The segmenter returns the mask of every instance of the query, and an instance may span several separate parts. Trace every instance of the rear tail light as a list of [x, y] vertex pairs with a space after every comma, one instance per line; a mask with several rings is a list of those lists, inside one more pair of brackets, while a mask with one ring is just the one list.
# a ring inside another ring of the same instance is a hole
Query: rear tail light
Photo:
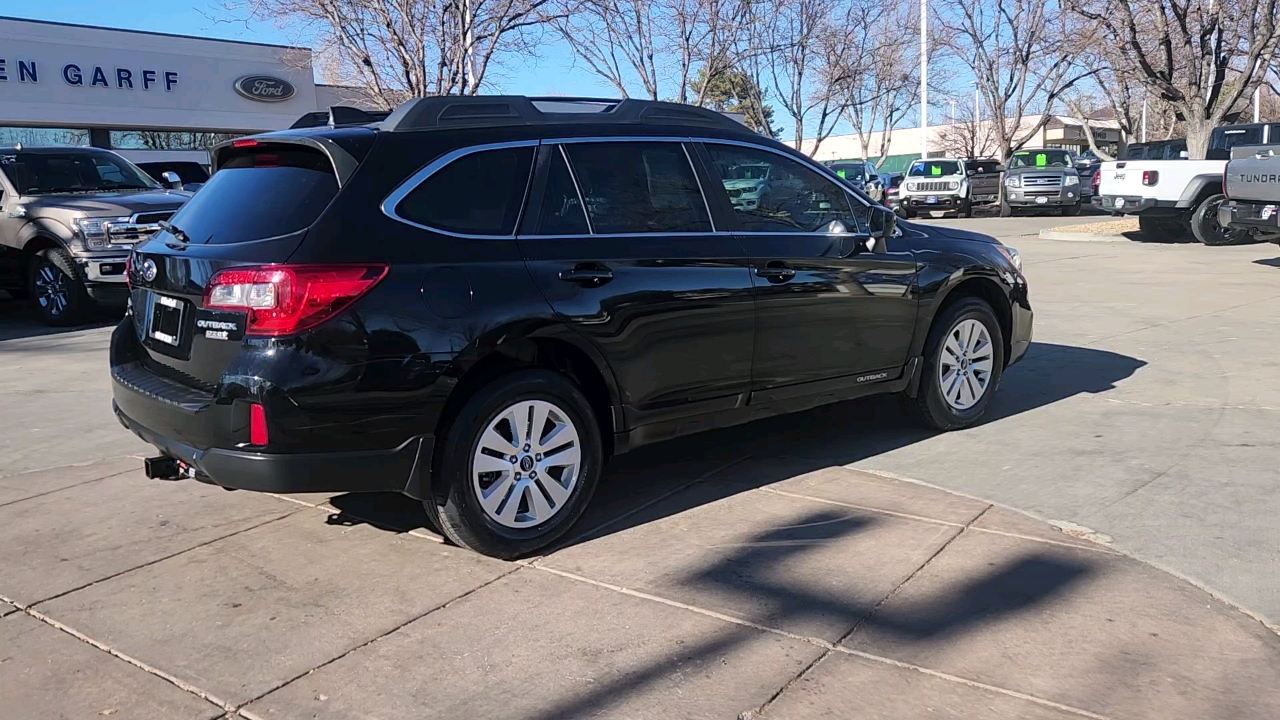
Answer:
[[1101, 172], [1100, 169], [1093, 174], [1093, 177], [1091, 183], [1091, 187], [1095, 192], [1099, 189]]
[[256, 147], [258, 145], [258, 141], [254, 139], [237, 139], [232, 141], [232, 148]]
[[361, 264], [357, 265], [273, 265], [226, 269], [218, 272], [210, 280], [206, 289], [203, 306], [212, 309], [242, 310], [248, 313], [246, 335], [277, 336], [295, 333], [317, 326], [340, 312], [374, 287], [389, 272], [386, 264]]
[[268, 434], [265, 415], [265, 411], [263, 406], [255, 403], [250, 405], [250, 445], [263, 446], [268, 445]]
[[1152, 170], [1144, 170], [1142, 173], [1142, 184], [1145, 186], [1153, 186], [1157, 184], [1159, 179], [1159, 172]]

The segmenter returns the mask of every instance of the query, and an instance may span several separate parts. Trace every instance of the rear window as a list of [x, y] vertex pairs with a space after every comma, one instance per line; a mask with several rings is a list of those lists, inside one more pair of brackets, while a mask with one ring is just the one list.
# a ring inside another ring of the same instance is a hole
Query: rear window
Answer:
[[321, 151], [299, 146], [260, 145], [251, 149], [228, 151], [221, 159], [222, 163], [206, 184], [169, 221], [184, 233], [192, 244], [230, 244], [274, 237], [300, 231], [312, 225], [338, 192], [337, 179], [329, 159]]
[[1207, 159], [1230, 159], [1230, 148], [1245, 145], [1259, 145], [1263, 143], [1261, 126], [1237, 128], [1221, 128], [1215, 129], [1211, 141], [1211, 147], [1207, 154]]

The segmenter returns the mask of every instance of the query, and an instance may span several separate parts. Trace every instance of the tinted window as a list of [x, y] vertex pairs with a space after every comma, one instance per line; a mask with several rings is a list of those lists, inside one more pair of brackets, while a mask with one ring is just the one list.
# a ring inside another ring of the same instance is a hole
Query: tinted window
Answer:
[[1272, 145], [1276, 145], [1280, 144], [1280, 124], [1273, 124], [1269, 126], [1268, 144]]
[[960, 171], [958, 162], [952, 161], [916, 161], [911, 166], [907, 174], [914, 177], [919, 176], [929, 177], [932, 176], [946, 176], [959, 174]]
[[547, 178], [543, 201], [536, 233], [544, 235], [576, 235], [589, 233], [588, 226], [578, 193], [564, 159], [560, 148], [553, 148], [551, 163]]
[[54, 153], [16, 152], [0, 152], [0, 167], [19, 192], [25, 194], [40, 194], [66, 192], [101, 192], [119, 190], [152, 189], [155, 184], [129, 162], [113, 154], [71, 151]]
[[313, 223], [337, 193], [337, 180], [328, 158], [319, 151], [296, 146], [260, 145], [253, 149], [224, 152], [219, 169], [193, 198], [170, 219], [173, 225], [183, 231], [192, 243], [227, 244], [274, 237], [305, 229]]
[[396, 213], [407, 220], [441, 230], [465, 234], [504, 236], [514, 234], [529, 179], [534, 147], [517, 147], [474, 152], [457, 159], [433, 174], [409, 193], [396, 207]]
[[[834, 182], [796, 161], [774, 153], [735, 146], [708, 144], [707, 149], [720, 175], [743, 231], [768, 232], [811, 232], [819, 230], [834, 220], [849, 223], [852, 214], [847, 193]], [[734, 169], [740, 166], [756, 166], [764, 164], [770, 169], [765, 180], [742, 180]]]
[[570, 160], [586, 204], [593, 233], [610, 233], [709, 232], [711, 225], [705, 203], [684, 150], [679, 144], [650, 142], [608, 143], [570, 143], [563, 146]]
[[1238, 128], [1219, 128], [1214, 130], [1211, 140], [1211, 147], [1207, 154], [1207, 159], [1229, 159], [1231, 148], [1243, 145], [1262, 145], [1262, 126], [1257, 126]]
[[834, 163], [829, 165], [830, 169], [836, 173], [840, 177], [850, 181], [857, 180], [861, 180], [865, 178], [865, 166], [861, 164], [841, 163]]

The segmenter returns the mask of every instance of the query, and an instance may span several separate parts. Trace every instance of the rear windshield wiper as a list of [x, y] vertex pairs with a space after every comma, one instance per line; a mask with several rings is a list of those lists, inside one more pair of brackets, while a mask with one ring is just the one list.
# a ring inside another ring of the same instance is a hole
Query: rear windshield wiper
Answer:
[[168, 232], [181, 242], [186, 244], [190, 244], [189, 236], [183, 231], [169, 222], [167, 221], [161, 221], [157, 223], [162, 229]]

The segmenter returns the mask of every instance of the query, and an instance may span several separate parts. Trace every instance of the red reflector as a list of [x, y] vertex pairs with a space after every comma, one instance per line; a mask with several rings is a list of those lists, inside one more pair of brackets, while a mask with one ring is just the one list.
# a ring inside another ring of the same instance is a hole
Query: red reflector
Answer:
[[257, 154], [253, 156], [255, 167], [274, 167], [279, 165], [279, 156], [275, 154]]
[[234, 148], [253, 147], [258, 146], [258, 141], [254, 139], [237, 139], [232, 141], [232, 145]]
[[246, 334], [272, 336], [292, 334], [315, 327], [342, 311], [375, 286], [389, 272], [386, 264], [363, 264], [359, 265], [274, 265], [233, 268], [220, 271], [211, 278], [206, 289], [203, 307], [243, 310], [248, 312]]
[[264, 446], [268, 444], [268, 434], [265, 416], [265, 411], [262, 405], [256, 404], [250, 406], [251, 413], [250, 432], [250, 444], [260, 446]]

